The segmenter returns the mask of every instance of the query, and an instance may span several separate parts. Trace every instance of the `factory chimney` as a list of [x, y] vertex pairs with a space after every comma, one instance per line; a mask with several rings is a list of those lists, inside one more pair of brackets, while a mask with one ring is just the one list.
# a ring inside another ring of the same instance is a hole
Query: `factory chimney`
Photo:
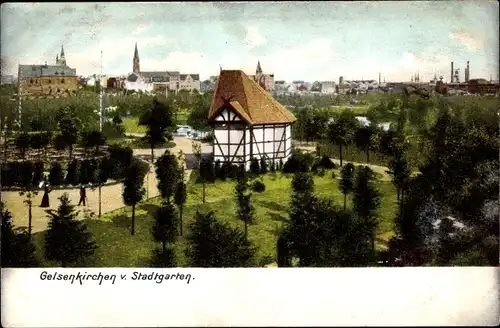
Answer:
[[467, 64], [465, 72], [465, 81], [467, 84], [470, 78], [470, 72], [469, 61], [467, 61]]
[[450, 79], [450, 83], [453, 83], [454, 67], [454, 63], [452, 62], [451, 62], [451, 72]]
[[378, 82], [379, 86], [381, 83], [381, 73], [379, 73], [379, 77]]

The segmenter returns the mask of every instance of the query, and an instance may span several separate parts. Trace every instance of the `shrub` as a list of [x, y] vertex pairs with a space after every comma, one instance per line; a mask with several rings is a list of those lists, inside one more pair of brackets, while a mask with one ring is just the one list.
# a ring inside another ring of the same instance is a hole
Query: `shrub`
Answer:
[[59, 151], [62, 151], [66, 149], [67, 145], [67, 143], [65, 139], [61, 134], [58, 134], [54, 137], [53, 142], [54, 148]]
[[307, 172], [309, 171], [309, 167], [308, 158], [303, 154], [299, 152], [294, 152], [291, 156], [286, 162], [283, 167], [283, 172], [286, 173]]
[[250, 172], [253, 174], [258, 174], [260, 173], [260, 169], [259, 160], [256, 158], [251, 158], [250, 165]]
[[283, 170], [284, 166], [283, 158], [282, 160], [281, 157], [278, 163], [278, 170], [281, 171]]
[[220, 160], [216, 160], [214, 164], [214, 173], [216, 178], [222, 180], [223, 178], [223, 174]]
[[67, 170], [67, 174], [66, 176], [65, 183], [69, 185], [77, 185], [79, 180], [80, 164], [80, 163], [77, 159], [73, 159], [70, 163]]
[[335, 163], [326, 155], [323, 155], [319, 161], [318, 163], [319, 167], [329, 170], [330, 169], [335, 169], [336, 167]]
[[24, 132], [20, 134], [16, 137], [15, 142], [16, 147], [20, 150], [23, 157], [24, 158], [26, 151], [29, 149], [31, 141], [31, 138], [29, 134]]
[[265, 158], [261, 158], [260, 161], [260, 172], [264, 174], [268, 172], [268, 164]]
[[336, 179], [337, 176], [335, 171], [332, 171], [331, 176], [332, 179]]
[[63, 170], [61, 164], [58, 162], [54, 162], [52, 165], [49, 175], [49, 183], [53, 186], [58, 186], [62, 184], [64, 180]]
[[226, 161], [223, 164], [222, 162], [221, 171], [221, 179], [224, 180], [225, 180], [231, 176], [231, 163], [230, 163]]
[[265, 184], [263, 182], [259, 181], [255, 181], [252, 185], [251, 187], [252, 191], [260, 193], [265, 191]]
[[42, 148], [43, 148], [43, 144], [42, 135], [41, 133], [35, 133], [30, 135], [30, 147], [33, 149], [38, 150]]
[[[38, 185], [40, 181], [44, 180], [44, 163], [42, 162], [36, 162], [35, 165], [35, 171], [33, 177], [33, 183], [36, 187]], [[3, 180], [2, 181], [3, 183]]]

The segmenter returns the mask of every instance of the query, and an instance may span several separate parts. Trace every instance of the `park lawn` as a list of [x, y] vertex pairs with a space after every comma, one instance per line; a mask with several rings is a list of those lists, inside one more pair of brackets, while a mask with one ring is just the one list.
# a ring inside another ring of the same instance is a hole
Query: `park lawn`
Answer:
[[[152, 241], [151, 232], [153, 221], [153, 214], [161, 203], [161, 198], [154, 198], [138, 205], [136, 211], [136, 217], [135, 236], [130, 236], [131, 208], [127, 207], [104, 214], [100, 219], [87, 219], [86, 222], [99, 247], [89, 266], [104, 267], [143, 267], [148, 265], [152, 250], [160, 245]], [[291, 177], [279, 173], [263, 175], [263, 181], [266, 186], [265, 193], [254, 193], [252, 198], [255, 209], [255, 223], [249, 226], [248, 233], [249, 239], [258, 248], [256, 256], [257, 261], [261, 266], [275, 262], [277, 230], [288, 220], [287, 208], [290, 200], [291, 186]], [[188, 200], [184, 209], [183, 221], [184, 235], [188, 232], [188, 227], [194, 218], [197, 209], [214, 210], [217, 219], [228, 223], [243, 230], [244, 224], [235, 217], [234, 187], [236, 182], [228, 180], [207, 184], [206, 191], [206, 204], [202, 204], [202, 185], [190, 182], [188, 186]], [[396, 209], [396, 196], [395, 189], [389, 181], [377, 181], [377, 185], [382, 195], [380, 213], [380, 220], [378, 231], [377, 248], [384, 248], [384, 244], [393, 234], [393, 220]], [[330, 171], [323, 177], [315, 177], [315, 190], [317, 195], [332, 198], [340, 207], [343, 203], [343, 197], [338, 187], [338, 178], [333, 182]], [[186, 246], [186, 241], [184, 237], [179, 237], [178, 241], [173, 245], [179, 266], [188, 266], [183, 250]], [[41, 254], [44, 232], [34, 234], [34, 241]], [[348, 207], [352, 201], [348, 199]]]
[[125, 130], [125, 133], [138, 133], [142, 134], [146, 132], [146, 127], [144, 126], [138, 126], [138, 118], [136, 117], [130, 117], [122, 119]]

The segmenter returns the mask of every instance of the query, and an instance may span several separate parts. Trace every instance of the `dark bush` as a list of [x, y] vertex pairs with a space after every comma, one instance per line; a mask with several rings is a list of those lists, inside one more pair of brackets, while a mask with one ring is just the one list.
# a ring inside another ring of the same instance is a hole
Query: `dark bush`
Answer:
[[270, 166], [270, 172], [275, 172], [276, 170], [276, 165], [275, 161], [271, 161]]
[[62, 151], [66, 149], [68, 145], [65, 139], [61, 134], [58, 134], [54, 137], [53, 142], [54, 148], [59, 151]]
[[263, 173], [264, 174], [268, 172], [268, 164], [266, 159], [265, 158], [261, 158], [260, 161], [260, 173]]
[[15, 170], [16, 170], [14, 161], [13, 163], [8, 163], [1, 166], [1, 180], [2, 186], [7, 187], [12, 187], [16, 183], [16, 179]]
[[281, 171], [283, 170], [284, 166], [283, 158], [282, 160], [281, 157], [278, 163], [278, 170]]
[[318, 163], [319, 167], [329, 170], [330, 169], [335, 169], [336, 167], [335, 163], [326, 155], [323, 155], [319, 161]]
[[18, 186], [20, 187], [24, 187], [33, 186], [33, 176], [35, 169], [34, 164], [30, 161], [26, 161], [19, 163], [19, 178], [17, 182]]
[[[42, 162], [36, 162], [35, 165], [35, 171], [33, 177], [33, 183], [36, 187], [38, 185], [40, 181], [43, 181], [45, 177], [44, 174], [44, 163]], [[2, 181], [3, 183], [3, 180]]]
[[251, 158], [250, 165], [250, 172], [253, 174], [258, 174], [260, 173], [260, 169], [259, 160], [256, 158]]
[[125, 169], [130, 166], [133, 158], [133, 150], [128, 146], [123, 146], [119, 144], [113, 144], [108, 147], [109, 156], [111, 164], [112, 170], [110, 177], [115, 180], [119, 180], [123, 178], [125, 173]]
[[335, 171], [332, 171], [331, 176], [332, 179], [336, 179], [337, 176]]
[[307, 156], [305, 154], [298, 152], [293, 152], [289, 159], [286, 162], [283, 167], [283, 172], [286, 173], [307, 172], [309, 171], [309, 165]]
[[216, 179], [223, 179], [223, 174], [220, 160], [216, 160], [214, 164], [214, 172]]
[[66, 184], [74, 186], [78, 184], [79, 179], [80, 165], [80, 161], [74, 158], [68, 166], [67, 173], [65, 181]]
[[50, 185], [54, 186], [58, 186], [63, 184], [64, 178], [64, 173], [61, 164], [58, 162], [54, 162], [52, 165], [49, 175], [49, 181]]
[[221, 170], [221, 179], [224, 180], [225, 180], [231, 176], [231, 165], [232, 167], [232, 164], [226, 161], [222, 163]]
[[41, 133], [34, 133], [30, 135], [30, 147], [33, 149], [38, 150], [42, 148], [43, 148], [43, 144], [42, 135]]
[[15, 142], [16, 147], [20, 150], [23, 157], [23, 159], [25, 155], [27, 150], [29, 149], [31, 141], [31, 138], [29, 134], [25, 132], [23, 132], [16, 137]]
[[256, 192], [260, 193], [265, 191], [265, 184], [260, 181], [256, 181], [252, 184], [251, 189], [255, 192]]

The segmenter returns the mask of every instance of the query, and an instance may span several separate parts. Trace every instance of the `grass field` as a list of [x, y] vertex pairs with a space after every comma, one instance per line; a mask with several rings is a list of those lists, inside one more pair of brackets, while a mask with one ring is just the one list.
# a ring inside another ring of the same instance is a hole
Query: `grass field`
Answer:
[[[138, 206], [136, 212], [136, 235], [130, 236], [131, 209], [128, 207], [107, 213], [99, 219], [90, 219], [85, 220], [99, 247], [93, 259], [85, 265], [101, 267], [140, 267], [147, 266], [153, 249], [158, 246], [152, 241], [151, 228], [153, 220], [152, 216], [161, 202], [160, 198], [155, 198]], [[252, 198], [255, 209], [256, 222], [249, 226], [249, 239], [258, 247], [257, 260], [263, 265], [275, 262], [276, 246], [276, 232], [288, 219], [287, 210], [290, 199], [291, 187], [291, 176], [286, 176], [278, 173], [265, 175], [263, 179], [266, 186], [266, 191], [262, 193], [254, 193]], [[206, 186], [206, 204], [202, 205], [202, 185], [190, 182], [188, 186], [188, 200], [184, 210], [184, 234], [188, 231], [188, 224], [192, 221], [197, 208], [206, 208], [214, 211], [218, 220], [225, 221], [242, 229], [245, 225], [235, 217], [234, 181], [220, 181]], [[393, 219], [396, 209], [396, 200], [395, 189], [389, 181], [377, 181], [377, 185], [382, 195], [377, 247], [382, 249], [385, 243], [393, 234]], [[325, 177], [315, 177], [315, 190], [318, 195], [333, 198], [339, 205], [343, 204], [343, 196], [338, 189], [338, 180], [331, 180], [331, 173], [327, 172]], [[186, 242], [182, 236], [174, 245], [178, 266], [188, 266], [183, 252]], [[34, 241], [38, 249], [38, 254], [42, 254], [44, 232], [33, 234]], [[55, 264], [46, 262], [42, 265], [49, 266]]]
[[124, 118], [123, 120], [123, 124], [125, 129], [125, 133], [145, 133], [146, 131], [146, 127], [144, 126], [139, 126], [137, 125], [138, 121], [138, 118], [134, 117], [130, 117], [132, 118]]

